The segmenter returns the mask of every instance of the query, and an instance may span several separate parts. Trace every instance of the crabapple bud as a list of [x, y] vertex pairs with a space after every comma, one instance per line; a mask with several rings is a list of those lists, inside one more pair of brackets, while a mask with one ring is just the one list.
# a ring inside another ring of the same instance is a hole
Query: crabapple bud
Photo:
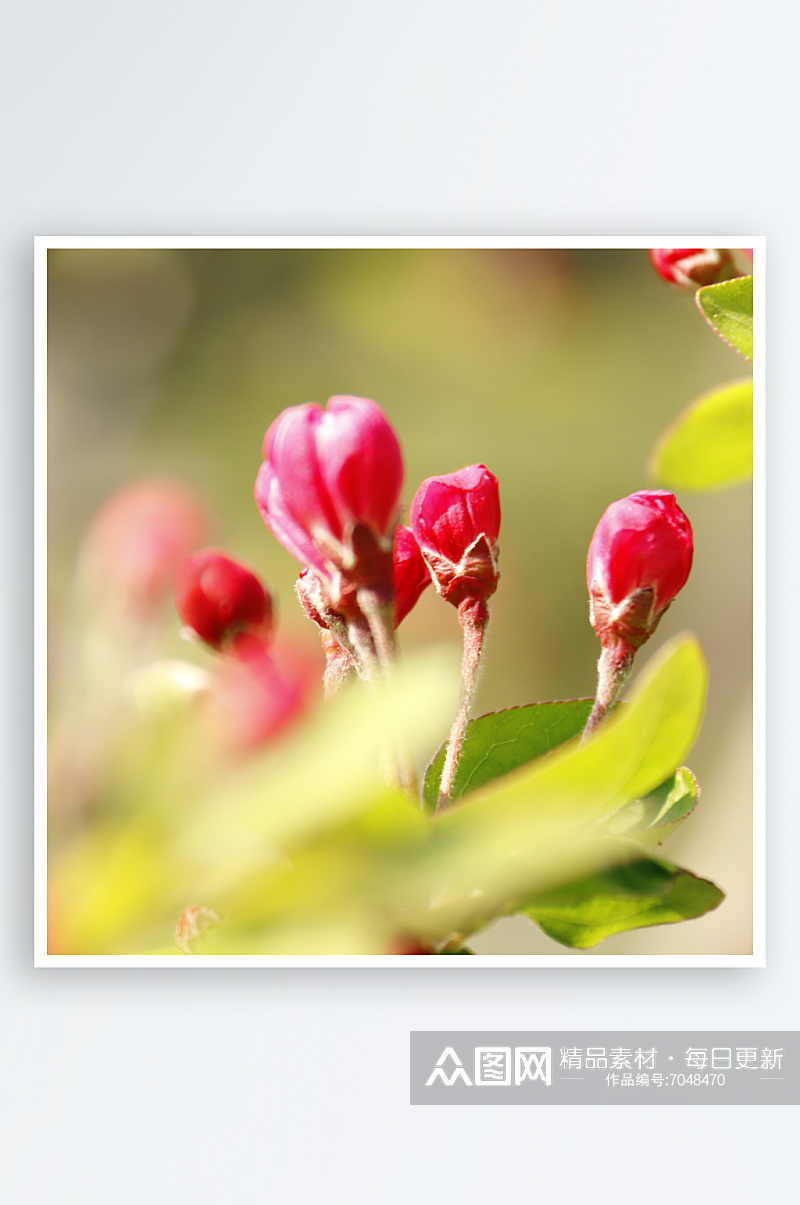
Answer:
[[591, 599], [590, 620], [604, 646], [615, 644], [631, 652], [637, 649], [651, 636], [664, 613], [687, 580], [692, 565], [693, 537], [689, 521], [670, 492], [659, 490], [637, 492], [609, 506], [597, 526], [588, 552], [587, 577]]
[[740, 275], [730, 249], [650, 249], [651, 263], [662, 279], [681, 289], [694, 290], [698, 287], [720, 282]]
[[403, 476], [402, 455], [397, 437], [380, 407], [370, 399], [346, 396], [330, 397], [325, 410], [313, 403], [287, 408], [271, 425], [264, 439], [264, 462], [256, 484], [256, 497], [261, 513], [274, 535], [299, 561], [329, 578], [334, 601], [361, 588], [378, 589], [391, 594], [392, 546]]
[[177, 610], [182, 622], [213, 648], [218, 649], [241, 631], [258, 631], [264, 638], [272, 626], [272, 601], [257, 576], [247, 567], [218, 549], [210, 548], [191, 554], [182, 560], [175, 574], [175, 597]]
[[428, 479], [420, 486], [411, 504], [410, 524], [437, 590], [442, 597], [457, 607], [464, 602], [484, 602], [496, 589], [499, 576], [497, 566], [500, 513], [498, 480], [482, 465], [472, 465], [455, 473]]

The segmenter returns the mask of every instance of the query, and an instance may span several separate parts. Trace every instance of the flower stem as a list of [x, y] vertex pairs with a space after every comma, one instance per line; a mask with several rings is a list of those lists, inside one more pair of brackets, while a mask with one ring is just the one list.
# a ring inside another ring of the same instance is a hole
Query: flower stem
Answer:
[[463, 629], [464, 645], [459, 702], [451, 730], [440, 785], [437, 812], [444, 810], [451, 801], [457, 769], [461, 754], [470, 710], [475, 690], [488, 618], [488, 608], [485, 601], [466, 600], [458, 606], [459, 621]]
[[358, 605], [367, 619], [381, 672], [386, 680], [390, 681], [393, 675], [394, 663], [393, 598], [384, 599], [378, 592], [370, 589], [363, 588], [358, 591], [357, 597]]
[[623, 643], [611, 642], [604, 647], [598, 662], [598, 682], [595, 702], [581, 737], [581, 744], [585, 743], [605, 717], [618, 696], [630, 673], [636, 651]]
[[325, 629], [321, 629], [322, 646], [326, 656], [326, 667], [323, 680], [325, 700], [331, 700], [340, 695], [349, 677], [356, 670], [355, 662], [351, 653], [337, 638], [333, 633]]
[[[375, 591], [363, 587], [357, 594], [358, 605], [367, 619], [379, 667], [385, 682], [390, 683], [394, 677], [395, 648], [393, 618], [394, 601], [392, 596], [385, 598]], [[403, 791], [415, 799], [419, 798], [418, 780], [413, 760], [402, 739], [398, 739], [394, 757], [386, 751], [384, 759], [387, 765], [391, 764], [390, 778], [399, 777], [399, 783]]]

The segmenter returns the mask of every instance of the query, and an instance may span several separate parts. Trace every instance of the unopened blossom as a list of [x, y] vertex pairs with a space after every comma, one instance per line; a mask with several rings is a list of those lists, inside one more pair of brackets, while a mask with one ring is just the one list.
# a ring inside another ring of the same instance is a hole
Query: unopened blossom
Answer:
[[424, 480], [411, 504], [410, 524], [439, 594], [457, 607], [464, 601], [484, 601], [496, 590], [499, 577], [497, 544], [500, 522], [499, 485], [496, 477], [482, 464], [470, 466], [457, 472]]
[[496, 477], [481, 463], [447, 475], [426, 479], [418, 489], [410, 508], [410, 524], [438, 593], [457, 608], [464, 641], [459, 702], [451, 730], [440, 783], [438, 809], [447, 807], [451, 799], [477, 678], [489, 616], [487, 601], [496, 589], [499, 580], [497, 543], [500, 523], [499, 484]]
[[396, 436], [383, 410], [371, 399], [338, 395], [329, 399], [326, 410], [312, 402], [285, 410], [268, 428], [263, 447], [265, 459], [256, 484], [256, 498], [263, 517], [275, 536], [299, 561], [329, 578], [335, 602], [361, 588], [378, 589], [391, 595], [392, 549], [403, 477], [402, 453]]
[[266, 638], [272, 624], [272, 601], [259, 579], [251, 569], [230, 557], [223, 550], [211, 548], [194, 553], [183, 559], [176, 572], [174, 589], [177, 610], [182, 622], [213, 648], [217, 649], [243, 631], [257, 631]]
[[686, 582], [692, 565], [693, 537], [690, 522], [669, 491], [658, 490], [637, 492], [609, 506], [597, 527], [590, 545], [587, 562], [587, 578], [591, 599], [591, 621], [601, 641], [618, 640], [632, 648], [638, 648], [652, 633], [667, 608]]
[[730, 250], [715, 248], [683, 249], [662, 248], [650, 250], [650, 258], [654, 268], [665, 281], [681, 289], [694, 290], [701, 286], [717, 283], [740, 275]]
[[630, 672], [636, 651], [650, 638], [665, 612], [686, 582], [692, 565], [693, 541], [691, 524], [669, 491], [640, 491], [608, 506], [594, 533], [587, 560], [587, 579], [590, 595], [590, 620], [601, 642], [602, 650], [598, 665], [598, 683], [595, 703], [584, 731], [584, 740], [594, 731], [616, 699]]

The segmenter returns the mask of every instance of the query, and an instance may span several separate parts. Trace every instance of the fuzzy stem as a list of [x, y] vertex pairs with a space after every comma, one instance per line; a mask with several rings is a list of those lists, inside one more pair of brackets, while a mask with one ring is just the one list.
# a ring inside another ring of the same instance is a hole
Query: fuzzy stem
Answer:
[[337, 697], [342, 691], [349, 677], [355, 670], [355, 662], [352, 655], [340, 642], [334, 634], [326, 629], [321, 630], [322, 645], [326, 655], [326, 667], [323, 680], [325, 700], [330, 700]]
[[369, 684], [375, 681], [378, 673], [378, 662], [370, 630], [363, 617], [350, 622], [347, 629], [348, 641], [353, 650], [355, 663], [360, 677]]
[[367, 619], [379, 664], [384, 677], [388, 682], [393, 677], [394, 663], [393, 597], [384, 598], [376, 591], [362, 587], [358, 592], [357, 597], [358, 605]]
[[625, 644], [613, 642], [603, 647], [598, 663], [598, 682], [595, 702], [581, 738], [581, 744], [585, 743], [604, 718], [617, 698], [629, 675], [632, 667], [635, 651]]
[[[362, 588], [357, 595], [359, 605], [368, 621], [379, 665], [385, 681], [391, 682], [393, 678], [395, 654], [393, 615], [394, 602], [393, 597], [384, 597], [376, 591]], [[414, 798], [420, 797], [415, 766], [408, 750], [404, 745], [403, 741], [399, 739], [397, 749], [397, 760], [400, 784], [403, 791]]]
[[459, 700], [448, 743], [436, 812], [444, 810], [450, 803], [470, 711], [477, 681], [477, 674], [481, 658], [485, 633], [488, 622], [488, 608], [485, 601], [466, 600], [458, 606], [458, 613], [464, 636], [464, 646]]
[[[370, 689], [376, 686], [381, 670], [381, 660], [377, 653], [371, 627], [366, 621], [362, 606], [362, 616], [348, 625], [348, 635], [355, 652], [360, 675]], [[385, 737], [381, 743], [381, 758], [384, 778], [388, 785], [396, 787], [401, 785], [401, 775], [399, 771], [397, 755], [392, 742]], [[361, 606], [361, 597], [358, 604]]]

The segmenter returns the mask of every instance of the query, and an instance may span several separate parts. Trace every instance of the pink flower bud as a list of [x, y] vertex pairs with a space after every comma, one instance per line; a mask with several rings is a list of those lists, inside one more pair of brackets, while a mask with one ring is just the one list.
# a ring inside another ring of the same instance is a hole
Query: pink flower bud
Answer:
[[216, 649], [240, 632], [257, 630], [265, 637], [272, 625], [272, 602], [258, 578], [249, 568], [231, 558], [220, 549], [204, 549], [187, 557], [179, 564], [175, 577], [175, 597], [178, 613], [183, 623], [197, 633], [207, 644]]
[[183, 557], [202, 542], [206, 535], [207, 516], [196, 495], [178, 482], [143, 479], [124, 487], [109, 498], [97, 513], [88, 534], [83, 556], [84, 589], [94, 597], [103, 596], [112, 604], [145, 618], [163, 603], [171, 592], [176, 566]]
[[394, 566], [394, 626], [398, 626], [416, 604], [425, 588], [431, 583], [431, 576], [418, 544], [411, 529], [403, 526], [398, 526], [395, 532], [393, 560]]
[[321, 576], [327, 576], [325, 560], [308, 533], [294, 518], [287, 509], [278, 479], [271, 464], [266, 461], [260, 466], [255, 485], [255, 497], [257, 505], [264, 521], [272, 533], [285, 549], [303, 565], [315, 569]]
[[616, 642], [633, 651], [642, 645], [653, 632], [665, 611], [686, 582], [692, 565], [693, 539], [690, 523], [670, 491], [640, 491], [610, 505], [597, 526], [590, 546], [587, 563], [587, 577], [591, 598], [590, 622], [604, 645]]
[[694, 290], [698, 287], [720, 282], [740, 275], [737, 269], [731, 252], [726, 249], [650, 249], [651, 262], [658, 273], [665, 281], [682, 289]]
[[496, 591], [499, 576], [497, 568], [497, 543], [500, 521], [498, 481], [483, 465], [473, 465], [452, 474], [428, 479], [420, 486], [412, 502], [410, 516], [411, 527], [438, 591], [446, 600], [457, 606], [465, 600], [483, 601]]
[[338, 573], [357, 586], [390, 575], [392, 541], [403, 477], [402, 455], [397, 438], [382, 409], [370, 399], [344, 396], [329, 399], [326, 410], [313, 403], [288, 408], [271, 425], [264, 439], [264, 455], [269, 469], [261, 470], [255, 493], [263, 517], [275, 536], [299, 561], [333, 577]]

